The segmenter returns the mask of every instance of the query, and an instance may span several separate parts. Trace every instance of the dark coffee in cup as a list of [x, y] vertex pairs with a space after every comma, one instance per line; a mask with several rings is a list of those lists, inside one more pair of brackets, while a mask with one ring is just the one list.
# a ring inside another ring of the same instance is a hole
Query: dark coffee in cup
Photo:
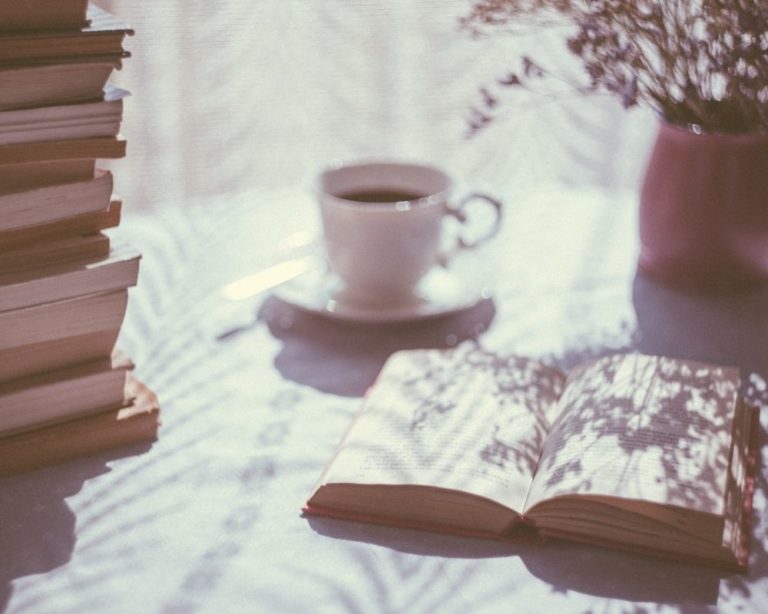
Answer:
[[394, 190], [392, 189], [383, 188], [381, 189], [374, 189], [356, 190], [338, 195], [337, 197], [345, 200], [366, 203], [393, 203], [407, 201], [415, 201], [427, 195], [420, 193]]

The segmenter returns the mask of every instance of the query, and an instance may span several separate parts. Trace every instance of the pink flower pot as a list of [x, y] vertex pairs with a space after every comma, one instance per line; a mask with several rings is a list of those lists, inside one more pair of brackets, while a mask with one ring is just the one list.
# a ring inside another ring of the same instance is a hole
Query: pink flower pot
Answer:
[[705, 290], [743, 287], [768, 282], [768, 133], [742, 134], [709, 134], [662, 122], [650, 159], [641, 192], [639, 217], [640, 251], [639, 266], [653, 275], [676, 286]]

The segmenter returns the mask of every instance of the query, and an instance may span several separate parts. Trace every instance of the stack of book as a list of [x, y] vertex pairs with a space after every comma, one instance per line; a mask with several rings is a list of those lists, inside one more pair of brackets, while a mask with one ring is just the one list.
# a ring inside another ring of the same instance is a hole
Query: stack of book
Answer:
[[9, 475], [126, 444], [154, 440], [159, 426], [159, 409], [155, 395], [131, 375], [132, 361], [114, 347], [126, 312], [129, 288], [137, 283], [140, 255], [134, 248], [102, 232], [120, 224], [121, 202], [113, 196], [112, 173], [97, 168], [97, 160], [123, 158], [127, 147], [119, 133], [126, 91], [109, 84], [109, 77], [128, 55], [122, 43], [132, 30], [118, 18], [84, 0], [27, 0], [23, 2], [0, 2], [0, 475]]

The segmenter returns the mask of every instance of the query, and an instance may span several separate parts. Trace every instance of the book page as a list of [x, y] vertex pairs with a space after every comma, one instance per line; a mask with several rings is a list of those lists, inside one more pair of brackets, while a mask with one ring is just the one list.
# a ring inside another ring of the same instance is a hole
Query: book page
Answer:
[[561, 372], [531, 360], [501, 357], [476, 349], [459, 348], [451, 351], [423, 350], [400, 352], [391, 357], [371, 390], [362, 410], [323, 476], [321, 483], [386, 484], [390, 485], [419, 484], [459, 490], [489, 498], [519, 512], [529, 487], [548, 425], [545, 415], [560, 394], [565, 377]]
[[541, 501], [561, 495], [584, 494], [618, 497], [672, 505], [713, 514], [723, 514], [729, 454], [739, 381], [737, 370], [688, 361], [636, 355], [609, 357], [572, 371], [560, 402], [561, 412], [550, 431], [526, 505], [529, 509]]

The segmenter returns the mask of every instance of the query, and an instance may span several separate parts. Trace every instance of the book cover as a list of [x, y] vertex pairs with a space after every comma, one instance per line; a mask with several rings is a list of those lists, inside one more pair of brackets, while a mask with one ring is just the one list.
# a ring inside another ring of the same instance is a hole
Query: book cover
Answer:
[[119, 132], [123, 110], [123, 99], [130, 93], [107, 83], [102, 100], [93, 102], [73, 103], [14, 110], [0, 112], [0, 146], [4, 145], [73, 139], [81, 139], [103, 137], [116, 137]]
[[44, 372], [0, 384], [0, 437], [21, 432], [103, 411], [122, 407], [125, 401], [124, 394], [128, 373], [133, 367], [133, 363], [125, 353], [115, 350], [111, 358], [76, 364], [57, 370]]
[[[79, 336], [97, 332], [119, 330], [122, 323], [127, 305], [128, 293], [124, 288], [116, 291], [98, 294], [93, 294], [46, 303], [18, 309], [0, 312], [0, 351], [10, 351], [8, 358], [16, 351], [17, 363], [23, 359], [24, 347], [59, 340], [65, 343]], [[0, 363], [0, 373], [10, 366]], [[105, 356], [111, 355], [111, 347]], [[83, 357], [83, 361], [92, 357]]]
[[0, 164], [0, 185], [4, 187], [0, 192], [10, 193], [26, 191], [32, 189], [53, 185], [86, 181], [92, 179], [96, 176], [96, 159], [75, 159], [73, 160], [58, 160], [34, 162], [7, 164]]
[[97, 137], [78, 139], [69, 139], [29, 143], [24, 143], [0, 146], [0, 165], [63, 160], [98, 159], [115, 159], [124, 158], [126, 151], [126, 141], [118, 137]]
[[161, 423], [159, 402], [155, 393], [133, 376], [128, 376], [125, 389], [125, 401], [122, 407], [100, 412], [83, 417], [0, 438], [0, 478], [42, 468], [82, 457], [141, 443], [150, 443], [156, 440]]
[[117, 54], [123, 55], [124, 51], [122, 45], [125, 36], [133, 34], [133, 29], [124, 22], [105, 10], [90, 4], [87, 13], [89, 24], [79, 29], [60, 29], [22, 30], [8, 31], [0, 33], [0, 61], [35, 58], [49, 58], [54, 59], [60, 56], [93, 56]]
[[77, 363], [109, 358], [113, 350], [120, 331], [119, 322], [110, 327], [97, 330], [76, 331], [70, 334], [64, 332], [63, 336], [56, 336], [38, 341], [32, 341], [19, 345], [0, 349], [0, 383], [42, 372], [64, 368]]
[[113, 177], [109, 171], [97, 170], [96, 175], [93, 179], [81, 182], [40, 187], [22, 192], [0, 193], [0, 231], [12, 230], [46, 223], [69, 217], [108, 209], [113, 189]]
[[0, 313], [16, 310], [76, 297], [112, 292], [134, 286], [138, 278], [140, 253], [124, 241], [116, 239], [105, 257], [56, 262], [45, 266], [20, 268], [0, 273]]
[[88, 0], [25, 0], [0, 2], [0, 33], [18, 30], [76, 29], [87, 27], [89, 22], [87, 18]]
[[76, 238], [100, 232], [100, 231], [118, 226], [121, 217], [122, 201], [112, 199], [107, 210], [103, 210], [73, 216], [49, 222], [6, 231], [0, 231], [0, 250], [11, 252], [26, 248], [33, 249], [37, 248], [44, 249], [48, 242], [55, 242], [72, 238]]
[[92, 261], [104, 258], [110, 253], [110, 237], [100, 232], [82, 236], [68, 237], [46, 241], [30, 243], [14, 248], [0, 248], [0, 275], [11, 273], [17, 273], [26, 269], [37, 269], [74, 261]]
[[57, 63], [28, 66], [4, 67], [0, 66], [0, 111], [99, 100], [115, 65], [109, 61], [103, 62], [90, 61], [75, 63]]

